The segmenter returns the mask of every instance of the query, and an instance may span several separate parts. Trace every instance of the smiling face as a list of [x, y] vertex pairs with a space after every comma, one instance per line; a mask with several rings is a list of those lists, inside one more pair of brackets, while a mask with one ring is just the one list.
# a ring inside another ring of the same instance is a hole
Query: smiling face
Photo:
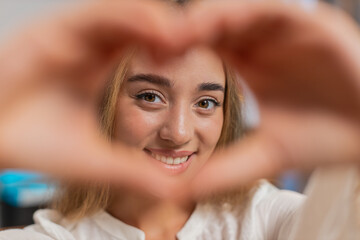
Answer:
[[185, 55], [160, 66], [155, 64], [145, 55], [137, 54], [132, 58], [128, 75], [121, 87], [117, 104], [115, 125], [114, 140], [123, 143], [129, 147], [146, 153], [149, 160], [166, 172], [172, 175], [189, 174], [197, 170], [203, 165], [213, 152], [219, 139], [223, 123], [223, 109], [225, 90], [225, 75], [222, 62], [215, 54], [205, 49], [194, 49]]
[[[137, 55], [129, 60], [132, 54], [124, 54], [119, 65], [114, 73], [114, 78], [110, 79], [100, 109], [101, 128], [105, 136], [115, 142], [120, 142], [148, 157], [133, 159], [142, 167], [143, 160], [152, 163], [160, 169], [181, 181], [183, 176], [186, 180], [195, 174], [213, 152], [215, 148], [220, 149], [238, 140], [243, 134], [242, 127], [241, 104], [242, 95], [235, 74], [229, 66], [224, 67], [220, 59], [212, 52], [202, 49], [196, 49], [183, 56], [159, 67], [144, 55]], [[109, 207], [109, 200], [119, 199], [124, 197], [122, 192], [113, 191], [109, 186], [99, 185], [80, 186], [71, 184], [64, 188], [61, 196], [57, 200], [55, 207], [63, 216], [70, 217], [76, 216], [80, 218]], [[249, 189], [245, 188], [241, 193], [244, 197]], [[224, 96], [223, 88], [225, 88], [225, 101]], [[163, 164], [161, 160], [168, 162]], [[175, 160], [175, 164], [169, 164]], [[184, 160], [188, 162], [180, 164]], [[79, 207], [79, 198], [81, 203]]]

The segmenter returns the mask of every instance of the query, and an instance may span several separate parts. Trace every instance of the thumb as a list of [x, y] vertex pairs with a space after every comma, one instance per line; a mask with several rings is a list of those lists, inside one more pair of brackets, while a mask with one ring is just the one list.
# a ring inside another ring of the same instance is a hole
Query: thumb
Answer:
[[284, 152], [282, 149], [280, 144], [266, 136], [260, 132], [256, 132], [226, 149], [216, 152], [209, 161], [197, 175], [193, 180], [191, 187], [192, 195], [196, 198], [200, 198], [205, 197], [217, 192], [221, 192], [231, 190], [235, 188], [249, 184], [258, 179], [272, 176], [286, 168], [284, 158]]

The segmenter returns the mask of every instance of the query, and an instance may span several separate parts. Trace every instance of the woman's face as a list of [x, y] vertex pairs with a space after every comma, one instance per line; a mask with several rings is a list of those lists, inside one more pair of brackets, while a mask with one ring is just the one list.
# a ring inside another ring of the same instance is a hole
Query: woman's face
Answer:
[[164, 171], [172, 175], [187, 175], [196, 172], [207, 160], [212, 153], [219, 139], [223, 123], [223, 111], [225, 83], [225, 75], [221, 60], [212, 52], [206, 49], [194, 49], [183, 56], [167, 62], [160, 66], [151, 61], [145, 54], [137, 54], [132, 59], [128, 76], [125, 80], [120, 91], [116, 113], [115, 140], [119, 141], [131, 148], [145, 152], [148, 157], [147, 161], [150, 161]]

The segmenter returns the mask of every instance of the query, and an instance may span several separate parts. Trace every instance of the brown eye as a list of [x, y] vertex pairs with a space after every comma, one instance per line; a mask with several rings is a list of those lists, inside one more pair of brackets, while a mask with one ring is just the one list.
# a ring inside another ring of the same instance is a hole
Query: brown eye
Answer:
[[156, 94], [152, 93], [143, 93], [136, 96], [136, 98], [137, 98], [144, 101], [154, 103], [161, 103], [162, 101], [160, 97]]
[[204, 108], [208, 108], [209, 106], [209, 100], [203, 100], [199, 102], [198, 105], [199, 107]]
[[156, 97], [155, 96], [154, 94], [148, 94], [144, 96], [144, 100], [148, 101], [149, 102], [154, 102]]
[[220, 103], [213, 99], [204, 99], [200, 100], [200, 101], [196, 103], [196, 106], [202, 109], [203, 110], [213, 110], [217, 107], [220, 106]]

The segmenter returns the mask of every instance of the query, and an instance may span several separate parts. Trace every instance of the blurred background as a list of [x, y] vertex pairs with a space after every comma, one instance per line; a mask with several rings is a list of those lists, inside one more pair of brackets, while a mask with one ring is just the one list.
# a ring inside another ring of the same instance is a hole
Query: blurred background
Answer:
[[[32, 215], [34, 211], [40, 207], [45, 207], [51, 200], [53, 195], [56, 190], [56, 184], [43, 181], [42, 175], [23, 171], [16, 171], [9, 169], [0, 171], [0, 227], [28, 225], [32, 223]], [[0, 0], [0, 43], [5, 40], [13, 34], [20, 28], [24, 28], [28, 22], [41, 20], [40, 16], [50, 14], [62, 7], [77, 3], [82, 0], [16, 0]], [[287, 189], [302, 192], [306, 184], [309, 174], [293, 171], [288, 171], [273, 181], [279, 188]], [[251, 93], [245, 86], [245, 102], [243, 107], [245, 122], [249, 128], [255, 127], [260, 120], [255, 101]], [[344, 9], [352, 15], [356, 20], [360, 21], [360, 0], [327, 0], [326, 2], [333, 4]], [[292, 2], [296, 1], [302, 4], [306, 8], [310, 9], [316, 4], [316, 0], [283, 0], [286, 2]]]

